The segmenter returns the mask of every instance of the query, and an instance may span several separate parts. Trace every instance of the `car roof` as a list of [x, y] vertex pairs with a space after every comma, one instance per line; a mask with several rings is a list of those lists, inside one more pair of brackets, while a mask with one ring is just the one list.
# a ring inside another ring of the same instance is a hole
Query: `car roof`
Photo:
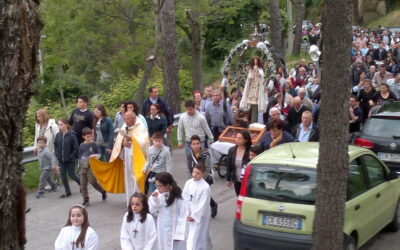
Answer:
[[371, 117], [375, 117], [392, 116], [400, 116], [400, 101], [392, 101], [394, 102], [390, 102], [386, 103], [379, 108], [378, 111]]
[[[291, 143], [285, 143], [264, 152], [251, 161], [251, 164], [270, 164], [287, 165], [303, 167], [315, 168], [318, 162], [319, 148], [319, 142], [293, 142]], [[348, 151], [350, 159], [357, 155], [361, 153], [368, 153], [369, 150], [360, 147], [349, 145], [348, 147]]]

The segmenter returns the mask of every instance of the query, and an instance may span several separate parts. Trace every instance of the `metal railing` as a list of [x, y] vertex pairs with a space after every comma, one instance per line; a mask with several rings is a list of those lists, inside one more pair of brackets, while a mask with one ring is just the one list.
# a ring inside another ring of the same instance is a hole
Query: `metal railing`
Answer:
[[[23, 157], [22, 164], [28, 163], [31, 162], [37, 161], [38, 159], [36, 154], [34, 154], [35, 147], [33, 146], [28, 146], [30, 147], [25, 147], [23, 150]], [[182, 113], [174, 115], [174, 120], [173, 125], [174, 127], [178, 126], [178, 122], [180, 117]]]

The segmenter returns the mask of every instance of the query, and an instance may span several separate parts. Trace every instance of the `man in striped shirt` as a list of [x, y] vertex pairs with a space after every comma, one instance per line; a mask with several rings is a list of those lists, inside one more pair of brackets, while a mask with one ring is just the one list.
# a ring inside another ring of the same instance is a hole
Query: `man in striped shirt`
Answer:
[[[179, 120], [178, 127], [178, 133], [177, 133], [179, 148], [185, 147], [186, 154], [191, 154], [190, 142], [190, 138], [194, 135], [198, 135], [201, 140], [201, 144], [202, 148], [205, 148], [206, 138], [206, 134], [210, 145], [213, 141], [213, 136], [205, 118], [205, 117], [195, 110], [195, 103], [191, 100], [185, 102], [186, 113], [182, 114]], [[183, 130], [185, 133], [185, 146], [183, 143]]]

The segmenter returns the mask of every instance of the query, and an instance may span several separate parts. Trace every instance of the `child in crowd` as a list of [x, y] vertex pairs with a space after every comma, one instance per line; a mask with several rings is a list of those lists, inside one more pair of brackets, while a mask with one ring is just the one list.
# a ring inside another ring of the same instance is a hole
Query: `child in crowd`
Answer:
[[188, 223], [187, 224], [188, 229], [187, 240], [187, 249], [211, 249], [210, 222], [210, 205], [209, 207], [211, 191], [209, 184], [203, 179], [206, 170], [203, 163], [198, 163], [194, 168], [192, 174], [193, 178], [188, 180], [185, 184], [182, 196], [188, 202], [189, 210], [189, 215], [187, 218]]
[[122, 224], [121, 228], [120, 241], [122, 250], [151, 250], [156, 243], [156, 236], [157, 236], [155, 224], [153, 217], [149, 213], [149, 206], [147, 200], [147, 196], [141, 193], [135, 192], [131, 197], [129, 206], [128, 207], [128, 212], [125, 213]]
[[[249, 157], [250, 161], [254, 159], [255, 157], [263, 152], [261, 147], [258, 145], [256, 145], [250, 148]], [[240, 178], [240, 180], [241, 182], [244, 177], [247, 166], [247, 164], [244, 164], [241, 169]]]
[[86, 209], [81, 205], [77, 204], [72, 207], [69, 212], [69, 216], [66, 225], [62, 229], [59, 234], [55, 242], [55, 250], [95, 250], [99, 249], [99, 242], [98, 237], [95, 231], [89, 225], [88, 214]]
[[57, 165], [57, 161], [53, 153], [49, 151], [46, 147], [47, 139], [45, 136], [39, 136], [37, 139], [38, 158], [40, 165], [40, 172], [41, 170], [39, 185], [39, 189], [36, 197], [39, 198], [44, 197], [44, 193], [46, 184], [47, 181], [51, 186], [51, 190], [49, 191], [58, 191], [58, 187], [52, 176], [52, 170], [54, 167], [55, 171], [59, 171], [59, 169]]
[[151, 140], [153, 145], [149, 147], [147, 154], [147, 160], [146, 164], [142, 170], [144, 174], [148, 173], [147, 174], [146, 186], [148, 187], [147, 194], [149, 195], [153, 193], [155, 189], [155, 174], [163, 172], [171, 172], [171, 154], [168, 147], [163, 144], [164, 140], [163, 134], [159, 131], [152, 134]]
[[188, 214], [187, 205], [185, 201], [183, 200], [181, 195], [182, 191], [176, 183], [171, 174], [166, 172], [156, 174], [155, 179], [155, 184], [157, 188], [152, 194], [149, 199], [149, 205], [150, 213], [157, 217], [156, 225], [157, 227], [157, 237], [158, 249], [169, 250], [186, 250], [186, 244], [185, 238], [186, 228], [186, 222]]
[[66, 193], [60, 196], [60, 198], [65, 198], [71, 196], [71, 192], [67, 176], [68, 172], [69, 177], [73, 180], [80, 186], [80, 182], [79, 178], [75, 174], [75, 161], [78, 155], [79, 147], [77, 139], [75, 135], [69, 130], [69, 126], [68, 121], [65, 117], [57, 121], [59, 128], [59, 134], [58, 132], [54, 141], [55, 154], [59, 164], [61, 168], [61, 176], [64, 187]]
[[84, 140], [79, 147], [79, 172], [81, 188], [81, 192], [83, 197], [83, 201], [82, 206], [89, 206], [88, 186], [88, 182], [98, 191], [102, 194], [102, 200], [106, 200], [107, 196], [106, 191], [98, 183], [96, 179], [91, 170], [89, 162], [89, 158], [95, 158], [99, 159], [100, 155], [98, 147], [95, 142], [92, 141], [93, 138], [91, 129], [87, 127], [82, 130], [82, 137]]
[[124, 122], [125, 105], [125, 101], [121, 101], [119, 107], [119, 111], [115, 114], [115, 118], [113, 126], [114, 126], [114, 129], [119, 129], [123, 126]]
[[[214, 184], [213, 183], [213, 178], [211, 174], [210, 158], [210, 154], [207, 150], [202, 148], [201, 143], [200, 137], [197, 135], [193, 135], [190, 139], [190, 141], [191, 153], [187, 155], [187, 162], [190, 175], [191, 177], [194, 166], [200, 162], [203, 163], [206, 169], [204, 177], [204, 180], [210, 185]], [[218, 204], [214, 201], [212, 197], [210, 198], [211, 214], [212, 218], [214, 218], [217, 214]]]

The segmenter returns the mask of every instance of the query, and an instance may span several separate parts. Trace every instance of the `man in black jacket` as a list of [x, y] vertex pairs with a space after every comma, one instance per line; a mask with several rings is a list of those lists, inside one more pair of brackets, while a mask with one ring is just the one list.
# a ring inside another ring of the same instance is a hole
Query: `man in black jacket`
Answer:
[[296, 96], [298, 97], [293, 98], [293, 107], [289, 109], [287, 120], [289, 124], [291, 131], [293, 131], [293, 130], [296, 126], [298, 124], [301, 122], [302, 113], [307, 110], [308, 110], [303, 104], [300, 98], [301, 97]]
[[318, 125], [313, 123], [313, 119], [312, 114], [310, 111], [304, 111], [301, 118], [302, 122], [296, 126], [296, 128], [293, 134], [293, 137], [294, 135], [296, 141], [303, 142], [318, 142], [319, 140], [319, 129]]
[[168, 125], [167, 132], [168, 135], [171, 132], [173, 124], [174, 119], [172, 111], [170, 109], [163, 99], [159, 96], [158, 88], [154, 86], [153, 86], [148, 89], [149, 94], [149, 98], [148, 98], [144, 101], [142, 110], [142, 114], [145, 118], [149, 113], [151, 104], [157, 104], [159, 105], [161, 110], [160, 111], [165, 115], [167, 122], [167, 127]]
[[379, 49], [376, 49], [373, 53], [373, 60], [378, 61], [382, 61], [386, 59], [387, 55], [387, 50], [385, 48], [386, 44], [383, 42], [381, 42], [380, 45]]

